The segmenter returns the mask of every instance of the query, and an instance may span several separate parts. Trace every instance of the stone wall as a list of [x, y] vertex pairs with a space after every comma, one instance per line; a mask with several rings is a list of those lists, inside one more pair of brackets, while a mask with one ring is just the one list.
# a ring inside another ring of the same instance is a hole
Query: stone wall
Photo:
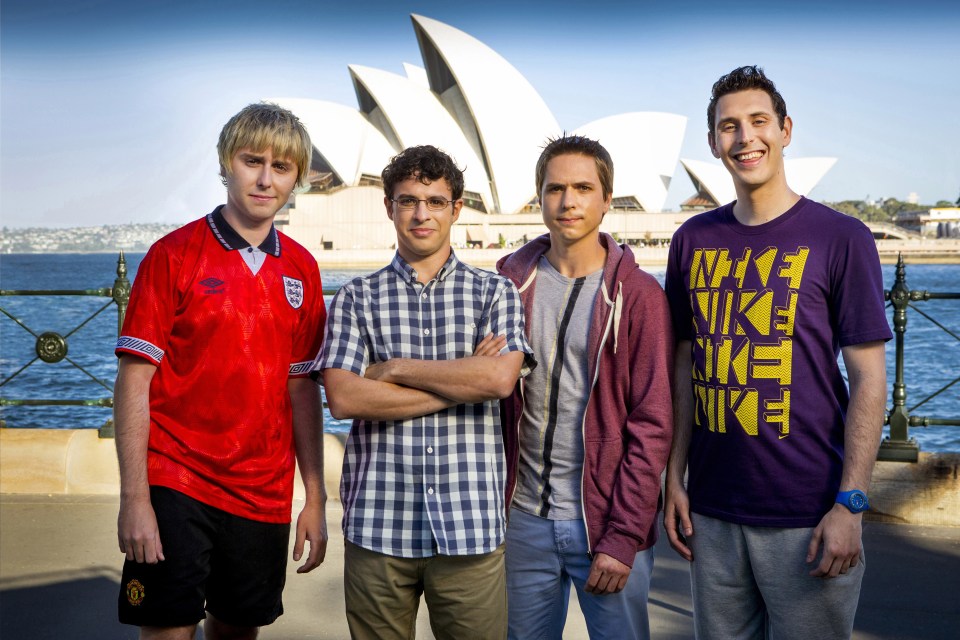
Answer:
[[[119, 491], [119, 472], [113, 439], [100, 439], [96, 430], [0, 429], [0, 493], [17, 494], [42, 494], [117, 495]], [[878, 462], [875, 468], [870, 496], [872, 510], [866, 515], [869, 520], [921, 525], [960, 526], [960, 453], [921, 453], [919, 463]], [[342, 434], [324, 434], [325, 484], [329, 499], [338, 501], [340, 476], [344, 450]], [[295, 497], [302, 499], [304, 494], [298, 473], [295, 486]]]

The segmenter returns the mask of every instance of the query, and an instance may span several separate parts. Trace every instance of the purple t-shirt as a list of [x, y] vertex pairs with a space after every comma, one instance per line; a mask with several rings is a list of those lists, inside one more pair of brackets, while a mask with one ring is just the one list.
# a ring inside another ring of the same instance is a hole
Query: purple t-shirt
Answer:
[[690, 219], [674, 234], [665, 282], [678, 340], [692, 340], [692, 378], [695, 412], [689, 455], [688, 490], [692, 511], [714, 518], [753, 526], [814, 527], [834, 502], [842, 473], [844, 422], [849, 396], [837, 362], [840, 347], [892, 338], [886, 318], [880, 264], [872, 233], [858, 220], [803, 198], [787, 212], [770, 222], [750, 227], [737, 222], [730, 204]]

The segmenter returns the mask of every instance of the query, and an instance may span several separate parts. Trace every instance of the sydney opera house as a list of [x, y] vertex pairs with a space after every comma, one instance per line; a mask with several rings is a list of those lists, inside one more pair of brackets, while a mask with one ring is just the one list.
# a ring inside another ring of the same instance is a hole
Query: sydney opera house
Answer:
[[[560, 123], [531, 84], [507, 60], [475, 38], [451, 26], [416, 14], [412, 21], [424, 66], [403, 63], [405, 76], [366, 66], [349, 65], [358, 107], [305, 98], [269, 98], [295, 112], [308, 128], [314, 147], [309, 191], [298, 195], [287, 216], [287, 232], [313, 250], [390, 248], [396, 236], [384, 213], [380, 173], [391, 157], [407, 146], [430, 143], [448, 152], [465, 170], [465, 204], [451, 241], [457, 246], [487, 246], [492, 243], [515, 243], [544, 232], [535, 193], [534, 168], [545, 141], [566, 131], [597, 138], [610, 152], [615, 164], [614, 206], [605, 218], [604, 229], [626, 240], [667, 239], [689, 213], [733, 200], [733, 184], [721, 165], [679, 158], [687, 121], [682, 115], [656, 112], [619, 113], [574, 128]], [[810, 158], [788, 161], [786, 177], [795, 191], [806, 194], [836, 161], [830, 158]], [[662, 213], [677, 162], [681, 161], [697, 192], [675, 213]]]

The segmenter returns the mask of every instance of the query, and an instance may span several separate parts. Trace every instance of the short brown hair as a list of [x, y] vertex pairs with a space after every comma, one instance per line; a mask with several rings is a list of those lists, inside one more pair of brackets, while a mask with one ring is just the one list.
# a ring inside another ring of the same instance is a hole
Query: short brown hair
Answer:
[[577, 154], [593, 158], [595, 163], [602, 190], [602, 196], [606, 198], [612, 195], [614, 172], [613, 161], [608, 151], [597, 141], [583, 136], [565, 134], [557, 138], [549, 140], [543, 149], [536, 166], [536, 181], [537, 197], [541, 196], [547, 164], [556, 156], [568, 154]]

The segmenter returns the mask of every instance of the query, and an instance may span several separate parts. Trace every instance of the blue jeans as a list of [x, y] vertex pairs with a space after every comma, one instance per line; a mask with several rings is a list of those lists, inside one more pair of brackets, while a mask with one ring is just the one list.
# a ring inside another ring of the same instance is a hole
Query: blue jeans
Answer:
[[595, 595], [583, 591], [592, 562], [589, 556], [585, 525], [582, 520], [552, 521], [511, 508], [506, 537], [506, 559], [509, 638], [519, 640], [560, 639], [565, 624], [571, 581], [575, 587], [591, 640], [608, 639], [650, 639], [647, 601], [654, 557], [652, 548], [638, 552], [625, 588], [619, 594]]

